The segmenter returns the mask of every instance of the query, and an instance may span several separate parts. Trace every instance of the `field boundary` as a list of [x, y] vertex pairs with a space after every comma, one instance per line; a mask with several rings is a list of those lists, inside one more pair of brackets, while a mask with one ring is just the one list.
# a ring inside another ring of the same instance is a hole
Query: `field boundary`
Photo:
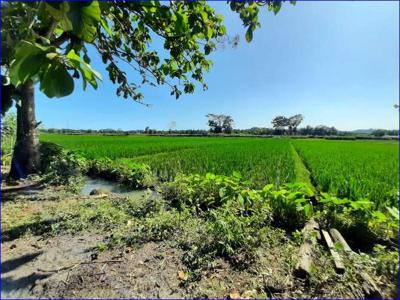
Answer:
[[312, 174], [305, 161], [297, 151], [295, 147], [292, 143], [290, 143], [290, 147], [291, 147], [295, 163], [295, 172], [296, 180], [306, 184], [312, 188], [315, 193], [317, 189], [315, 183], [313, 179]]

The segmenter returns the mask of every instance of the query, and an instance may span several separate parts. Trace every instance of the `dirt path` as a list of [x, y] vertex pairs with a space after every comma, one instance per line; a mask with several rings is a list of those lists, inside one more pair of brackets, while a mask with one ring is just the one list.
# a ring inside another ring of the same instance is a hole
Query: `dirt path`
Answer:
[[44, 240], [37, 238], [23, 238], [2, 244], [2, 299], [13, 298], [71, 297], [86, 298], [99, 297], [103, 298], [114, 297], [147, 297], [175, 298], [184, 296], [184, 291], [181, 287], [177, 272], [183, 269], [180, 259], [181, 254], [178, 249], [173, 249], [162, 243], [148, 243], [137, 249], [109, 250], [94, 257], [96, 245], [103, 239], [99, 235], [82, 235], [80, 236], [61, 236]]
[[62, 236], [47, 240], [43, 240], [37, 237], [22, 238], [8, 242], [4, 242], [1, 246], [2, 254], [2, 283], [1, 298], [28, 298], [37, 297], [37, 291], [33, 290], [39, 285], [43, 285], [46, 281], [51, 280], [61, 281], [65, 279], [66, 273], [48, 273], [40, 272], [39, 269], [52, 269], [71, 264], [78, 261], [85, 261], [89, 260], [93, 248], [101, 238], [98, 236], [86, 235], [77, 237], [67, 236]]

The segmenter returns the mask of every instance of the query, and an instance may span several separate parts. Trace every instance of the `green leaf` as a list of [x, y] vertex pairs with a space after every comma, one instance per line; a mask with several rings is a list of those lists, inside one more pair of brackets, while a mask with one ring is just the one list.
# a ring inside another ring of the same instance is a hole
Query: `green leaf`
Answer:
[[53, 63], [47, 65], [43, 75], [42, 75], [40, 83], [40, 90], [50, 98], [57, 97], [63, 97], [68, 95], [72, 93], [74, 89], [74, 82], [72, 76], [68, 72], [65, 67], [65, 66], [60, 63]]
[[233, 171], [232, 176], [233, 177], [236, 179], [240, 180], [242, 177], [240, 173], [236, 171]]
[[41, 67], [42, 67], [44, 59], [44, 55], [42, 53], [35, 55], [29, 56], [24, 60], [21, 62], [18, 74], [18, 77], [21, 82], [22, 83], [38, 74]]
[[[23, 40], [16, 46], [15, 54], [15, 58], [12, 62], [10, 68], [10, 78], [13, 85], [17, 86], [36, 74], [39, 71], [38, 66], [35, 62], [31, 57], [35, 57], [44, 56], [45, 52], [48, 48], [35, 43], [30, 42]], [[29, 66], [32, 62], [34, 66]], [[23, 62], [28, 59], [27, 63]]]
[[213, 29], [209, 26], [207, 26], [206, 29], [206, 34], [207, 40], [210, 40], [212, 38], [213, 34]]
[[253, 32], [251, 28], [249, 27], [246, 32], [245, 37], [247, 42], [251, 42], [253, 38]]
[[386, 216], [381, 212], [379, 211], [374, 211], [372, 214], [372, 216], [380, 222], [383, 222], [387, 220]]
[[59, 56], [59, 54], [54, 52], [50, 52], [52, 53], [47, 53], [46, 56], [46, 58], [50, 59], [51, 60], [52, 60], [57, 57]]
[[93, 88], [97, 89], [98, 85], [97, 84], [97, 79], [101, 80], [102, 79], [100, 73], [99, 73], [93, 69], [90, 65], [80, 58], [80, 56], [76, 54], [74, 50], [71, 50], [67, 55], [66, 57], [70, 66], [80, 71], [82, 75], [83, 83], [83, 89], [86, 89], [86, 82], [89, 82], [92, 86]]
[[395, 220], [399, 220], [399, 212], [398, 208], [394, 207], [386, 207], [389, 213], [392, 217], [394, 217]]
[[106, 20], [102, 18], [101, 17], [100, 21], [103, 28], [107, 33], [110, 36], [114, 35], [112, 33], [112, 32], [109, 27]]
[[72, 26], [72, 32], [78, 37], [87, 42], [92, 42], [97, 32], [97, 27], [101, 17], [101, 13], [98, 1], [93, 1], [91, 2], [75, 2], [69, 3], [70, 9], [67, 15], [70, 22]]
[[265, 186], [264, 186], [262, 190], [264, 192], [268, 192], [272, 190], [273, 188], [273, 184], [269, 184]]
[[66, 13], [69, 9], [69, 4], [66, 2], [45, 2], [46, 6], [45, 10], [54, 18], [57, 20], [61, 21], [66, 15]]
[[240, 193], [237, 198], [238, 202], [241, 206], [244, 206], [244, 199], [242, 195]]
[[187, 31], [188, 27], [188, 18], [186, 14], [183, 14], [178, 12], [176, 15], [177, 19], [175, 23], [175, 28], [178, 33], [184, 33]]

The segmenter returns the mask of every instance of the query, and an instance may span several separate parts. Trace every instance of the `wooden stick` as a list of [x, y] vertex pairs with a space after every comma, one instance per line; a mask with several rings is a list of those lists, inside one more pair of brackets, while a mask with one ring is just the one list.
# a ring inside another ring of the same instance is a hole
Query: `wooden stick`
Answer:
[[352, 250], [344, 238], [338, 230], [334, 228], [333, 228], [329, 231], [332, 237], [335, 242], [341, 244], [344, 250], [345, 251], [349, 253], [353, 251]]
[[381, 292], [374, 281], [367, 273], [363, 272], [361, 272], [360, 275], [364, 281], [362, 285], [366, 299], [383, 299], [383, 296]]
[[343, 274], [345, 270], [345, 267], [342, 260], [340, 256], [336, 251], [334, 245], [330, 236], [328, 232], [324, 230], [322, 230], [322, 234], [326, 242], [326, 243], [330, 250], [330, 252], [334, 260], [335, 268], [337, 272], [338, 273]]
[[1, 187], [1, 192], [4, 193], [15, 192], [32, 188], [41, 188], [41, 182], [32, 182], [34, 183], [23, 184], [15, 186], [3, 187]]
[[98, 261], [82, 262], [78, 262], [71, 265], [67, 266], [57, 269], [48, 270], [42, 269], [36, 269], [40, 272], [50, 273], [54, 272], [58, 272], [69, 269], [74, 268], [80, 265], [98, 263], [113, 263], [122, 262], [122, 260], [106, 260], [104, 261]]
[[[383, 299], [383, 297], [382, 293], [379, 289], [375, 282], [368, 274], [363, 271], [359, 273], [364, 282], [362, 283], [362, 287], [364, 291], [365, 297], [368, 299]], [[331, 235], [334, 240], [342, 245], [345, 252], [349, 254], [356, 255], [358, 255], [356, 253], [352, 251], [350, 247], [344, 238], [339, 231], [334, 228], [330, 230]]]
[[319, 225], [314, 219], [310, 219], [305, 225], [302, 231], [304, 238], [304, 242], [301, 246], [299, 250], [299, 261], [295, 269], [295, 275], [301, 278], [307, 278], [310, 274], [312, 263], [312, 252], [317, 239], [314, 238], [318, 238], [319, 230]]

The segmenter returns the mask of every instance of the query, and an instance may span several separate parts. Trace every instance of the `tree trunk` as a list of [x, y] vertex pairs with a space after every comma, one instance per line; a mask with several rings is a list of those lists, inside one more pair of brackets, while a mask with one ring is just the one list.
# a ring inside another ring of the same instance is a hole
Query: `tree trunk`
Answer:
[[32, 80], [28, 80], [21, 88], [21, 98], [20, 105], [17, 105], [17, 134], [10, 171], [10, 177], [14, 179], [26, 178], [30, 174], [37, 173], [40, 169], [40, 161], [39, 142], [37, 130], [37, 123], [35, 117], [34, 85]]

